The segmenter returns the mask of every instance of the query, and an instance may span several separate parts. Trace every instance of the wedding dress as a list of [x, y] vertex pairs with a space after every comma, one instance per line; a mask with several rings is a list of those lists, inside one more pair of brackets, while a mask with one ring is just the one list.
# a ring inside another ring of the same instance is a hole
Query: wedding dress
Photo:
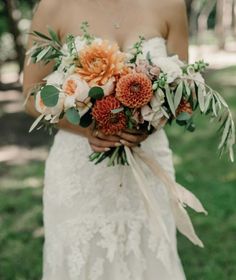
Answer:
[[[61, 130], [57, 134], [46, 162], [44, 196], [43, 194], [45, 235], [44, 254], [43, 280], [183, 280], [185, 277], [177, 251], [176, 240], [176, 226], [171, 209], [167, 192], [162, 182], [152, 174], [150, 170], [144, 168], [148, 181], [146, 188], [151, 188], [160, 210], [160, 215], [168, 231], [170, 241], [169, 245], [162, 235], [158, 235], [149, 216], [143, 196], [139, 189], [129, 166], [123, 166], [107, 167], [105, 161], [96, 166], [87, 159], [91, 149], [86, 139], [74, 134]], [[150, 136], [142, 143], [142, 149], [153, 155], [170, 176], [174, 178], [174, 169], [172, 161], [172, 155], [165, 132], [161, 129]], [[151, 55], [163, 57], [167, 56], [165, 40], [158, 37], [144, 41], [144, 53], [149, 51]]]

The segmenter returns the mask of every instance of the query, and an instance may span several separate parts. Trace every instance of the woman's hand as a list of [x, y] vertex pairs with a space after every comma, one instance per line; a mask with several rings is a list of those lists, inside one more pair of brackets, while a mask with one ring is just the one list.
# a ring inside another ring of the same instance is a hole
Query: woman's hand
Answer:
[[109, 136], [104, 134], [100, 131], [98, 129], [94, 129], [92, 125], [91, 127], [88, 128], [86, 136], [91, 147], [94, 152], [105, 152], [110, 150], [111, 149], [109, 148], [122, 146], [122, 144], [120, 141], [121, 139], [122, 138], [116, 135], [109, 135]]
[[117, 135], [121, 138], [120, 141], [123, 145], [130, 147], [134, 147], [139, 145], [142, 142], [148, 137], [148, 134], [146, 132], [137, 130], [129, 130], [127, 129], [123, 131], [118, 133]]

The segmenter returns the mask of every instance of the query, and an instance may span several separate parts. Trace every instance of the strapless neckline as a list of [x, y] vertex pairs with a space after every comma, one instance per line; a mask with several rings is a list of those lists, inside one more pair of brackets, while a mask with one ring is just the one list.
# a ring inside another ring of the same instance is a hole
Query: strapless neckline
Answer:
[[[128, 52], [132, 47], [137, 40], [138, 42], [138, 39], [132, 43], [130, 44], [125, 44], [122, 48], [119, 43], [114, 40], [108, 39], [104, 37], [105, 38], [98, 36], [94, 36], [96, 40], [97, 39], [108, 40], [112, 42], [117, 43], [121, 51], [126, 52]], [[166, 45], [166, 39], [160, 36], [152, 36], [154, 37], [150, 37], [146, 39], [145, 37], [144, 41], [144, 45], [145, 44], [156, 42], [159, 42], [164, 45]], [[74, 37], [77, 38], [78, 38], [78, 39], [82, 37], [81, 35], [77, 35], [77, 36]]]

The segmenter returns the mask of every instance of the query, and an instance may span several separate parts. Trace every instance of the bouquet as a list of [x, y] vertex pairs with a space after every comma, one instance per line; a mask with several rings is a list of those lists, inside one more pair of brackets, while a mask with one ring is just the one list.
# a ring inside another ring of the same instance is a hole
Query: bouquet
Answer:
[[[128, 52], [122, 52], [116, 43], [92, 36], [88, 31], [88, 23], [84, 22], [81, 26], [83, 35], [79, 36], [68, 35], [65, 44], [62, 44], [55, 32], [49, 28], [48, 35], [35, 31], [31, 34], [36, 37], [33, 47], [28, 52], [31, 63], [48, 63], [53, 60], [55, 64], [54, 72], [44, 78], [43, 84], [35, 85], [29, 95], [33, 94], [35, 98], [35, 106], [40, 115], [32, 125], [30, 131], [36, 127], [40, 128], [44, 126], [50, 129], [58, 123], [62, 118], [66, 118], [70, 123], [84, 127], [92, 125], [107, 135], [115, 135], [125, 129], [140, 131], [150, 134], [168, 124], [176, 123], [192, 133], [195, 129], [194, 115], [197, 111], [204, 115], [209, 115], [211, 119], [219, 124], [219, 129], [222, 134], [219, 146], [220, 153], [227, 150], [232, 161], [234, 160], [233, 147], [235, 140], [235, 126], [229, 107], [221, 95], [206, 84], [202, 75], [208, 65], [203, 61], [199, 61], [192, 64], [186, 64], [179, 60], [178, 56], [162, 57], [150, 52], [145, 53], [143, 48], [144, 38], [140, 37]], [[158, 232], [161, 228], [168, 241], [168, 232], [160, 217], [160, 211], [150, 188], [145, 187], [148, 183], [141, 164], [144, 162], [156, 176], [162, 180], [170, 197], [170, 202], [178, 229], [194, 243], [203, 247], [202, 241], [196, 235], [189, 217], [185, 209], [186, 204], [198, 212], [206, 212], [199, 200], [191, 193], [172, 179], [157, 161], [138, 147], [130, 149], [124, 145], [101, 153], [93, 153], [88, 157], [96, 164], [108, 158], [108, 166], [117, 164], [130, 165], [140, 190], [152, 211]]]
[[[184, 64], [177, 56], [167, 57], [152, 57], [149, 51], [144, 57], [142, 46], [145, 39], [141, 36], [128, 53], [121, 52], [117, 44], [90, 35], [87, 29], [89, 24], [85, 22], [80, 26], [84, 34], [76, 38], [72, 35], [68, 35], [63, 46], [54, 30], [49, 29], [49, 36], [36, 31], [32, 33], [36, 38], [34, 45], [29, 51], [30, 60], [34, 63], [55, 61], [55, 71], [44, 79], [44, 83], [36, 86], [31, 93], [35, 95], [35, 108], [42, 114], [31, 127], [30, 132], [40, 123], [51, 128], [64, 117], [72, 124], [86, 127], [94, 123], [94, 127], [109, 135], [115, 134], [124, 129], [139, 130], [147, 133], [151, 133], [167, 124], [175, 121], [178, 125], [183, 126], [189, 131], [193, 132], [195, 128], [193, 117], [195, 111], [199, 110], [202, 114], [211, 116], [211, 120], [214, 120], [220, 124], [219, 130], [223, 133], [218, 147], [221, 154], [226, 148], [229, 152], [230, 158], [233, 162], [233, 145], [235, 141], [235, 128], [232, 116], [227, 104], [220, 94], [205, 84], [202, 74], [208, 65], [203, 61], [199, 61], [192, 64]], [[92, 153], [89, 159], [97, 164], [109, 157], [108, 166], [116, 164], [128, 164], [127, 156], [123, 145], [101, 153]]]

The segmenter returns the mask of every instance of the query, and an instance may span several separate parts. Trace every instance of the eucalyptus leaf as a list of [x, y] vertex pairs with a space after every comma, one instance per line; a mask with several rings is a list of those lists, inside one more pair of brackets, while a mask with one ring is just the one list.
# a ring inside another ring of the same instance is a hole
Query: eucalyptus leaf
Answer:
[[43, 87], [40, 93], [42, 100], [45, 106], [49, 107], [53, 107], [57, 105], [59, 98], [59, 90], [55, 87], [51, 85], [47, 85]]
[[169, 86], [166, 86], [165, 88], [167, 101], [171, 111], [174, 116], [176, 116], [175, 108], [172, 95], [170, 91], [170, 90]]
[[104, 92], [102, 88], [97, 86], [93, 87], [89, 90], [89, 97], [90, 97], [96, 100], [97, 99], [102, 99], [104, 96]]
[[196, 128], [195, 124], [191, 123], [192, 124], [187, 125], [186, 129], [191, 132], [193, 132], [197, 129]]
[[191, 119], [191, 115], [186, 112], [184, 112], [180, 113], [177, 117], [177, 120], [180, 121], [187, 121]]
[[65, 114], [67, 119], [71, 124], [76, 125], [80, 124], [80, 116], [79, 112], [76, 108], [72, 107], [74, 108], [69, 108], [66, 112]]
[[174, 98], [174, 104], [175, 110], [177, 109], [181, 101], [183, 93], [183, 82], [180, 82], [176, 90]]

